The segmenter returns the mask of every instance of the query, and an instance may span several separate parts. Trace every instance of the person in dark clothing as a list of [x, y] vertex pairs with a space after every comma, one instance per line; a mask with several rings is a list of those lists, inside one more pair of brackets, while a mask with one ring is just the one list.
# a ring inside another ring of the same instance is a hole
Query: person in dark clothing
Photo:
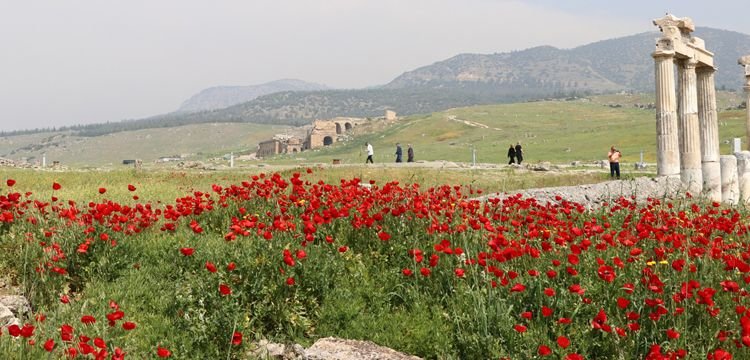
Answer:
[[401, 163], [402, 161], [402, 149], [399, 143], [397, 143], [396, 146], [396, 153], [395, 151], [396, 159], [396, 163]]
[[523, 159], [523, 151], [520, 142], [517, 142], [517, 143], [515, 147], [515, 153], [517, 161], [518, 162], [516, 163], [520, 165]]
[[515, 162], [516, 153], [513, 144], [511, 144], [508, 150], [507, 157], [511, 159], [509, 160], [508, 164], [511, 165], [509, 164], [514, 164]]
[[411, 145], [412, 144], [408, 144], [407, 157], [407, 162], [414, 162], [414, 151]]

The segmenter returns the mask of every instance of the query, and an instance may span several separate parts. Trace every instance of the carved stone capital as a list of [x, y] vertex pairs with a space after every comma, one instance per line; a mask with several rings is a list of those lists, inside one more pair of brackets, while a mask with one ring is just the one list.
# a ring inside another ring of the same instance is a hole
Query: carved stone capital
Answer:
[[741, 57], [738, 59], [738, 64], [741, 65], [745, 66], [750, 65], [750, 55], [746, 55]]
[[698, 62], [697, 60], [693, 58], [689, 58], [689, 59], [682, 60], [679, 64], [686, 69], [695, 69], [698, 64]]
[[683, 34], [687, 35], [695, 30], [695, 27], [692, 19], [686, 17], [684, 18], [678, 18], [671, 14], [667, 14], [664, 17], [653, 20], [653, 24], [659, 27], [661, 32], [664, 34], [664, 37], [673, 38], [679, 37]]

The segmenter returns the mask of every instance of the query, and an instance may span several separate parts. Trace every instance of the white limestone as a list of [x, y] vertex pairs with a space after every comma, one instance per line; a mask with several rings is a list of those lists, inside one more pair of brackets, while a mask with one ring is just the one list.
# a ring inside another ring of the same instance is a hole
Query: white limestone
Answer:
[[737, 166], [737, 158], [733, 155], [721, 155], [720, 159], [721, 169], [721, 180], [722, 202], [732, 205], [738, 204], [739, 200], [739, 190]]

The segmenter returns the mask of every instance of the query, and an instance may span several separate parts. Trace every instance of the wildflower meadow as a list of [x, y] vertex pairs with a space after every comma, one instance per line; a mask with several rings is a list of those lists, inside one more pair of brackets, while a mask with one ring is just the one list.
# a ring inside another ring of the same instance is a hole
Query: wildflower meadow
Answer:
[[[28, 299], [33, 310], [20, 324], [1, 329], [0, 354], [9, 359], [77, 358], [84, 359], [164, 358], [187, 359], [245, 359], [257, 339], [307, 344], [326, 336], [367, 340], [427, 359], [750, 359], [750, 305], [747, 288], [750, 278], [747, 210], [688, 198], [676, 201], [652, 199], [642, 205], [624, 197], [593, 211], [559, 197], [554, 204], [514, 195], [479, 200], [488, 193], [471, 187], [456, 185], [430, 186], [349, 178], [334, 182], [319, 181], [321, 169], [299, 169], [294, 172], [247, 175], [243, 180], [187, 190], [169, 202], [147, 198], [149, 183], [94, 186], [79, 193], [87, 200], [62, 198], [66, 181], [51, 181], [35, 192], [21, 179], [6, 177], [0, 185], [0, 266]], [[111, 199], [113, 191], [127, 195]]]

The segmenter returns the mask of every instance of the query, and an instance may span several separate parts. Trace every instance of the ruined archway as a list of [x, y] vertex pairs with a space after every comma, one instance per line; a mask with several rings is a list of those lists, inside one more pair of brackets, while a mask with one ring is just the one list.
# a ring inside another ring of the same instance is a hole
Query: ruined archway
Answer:
[[336, 129], [336, 134], [338, 135], [342, 134], [342, 128], [340, 124], [339, 123], [335, 123]]
[[323, 140], [323, 145], [325, 146], [329, 146], [333, 144], [333, 138], [330, 136], [325, 136]]
[[344, 124], [345, 130], [347, 132], [351, 131], [352, 129], [352, 124], [348, 122]]

